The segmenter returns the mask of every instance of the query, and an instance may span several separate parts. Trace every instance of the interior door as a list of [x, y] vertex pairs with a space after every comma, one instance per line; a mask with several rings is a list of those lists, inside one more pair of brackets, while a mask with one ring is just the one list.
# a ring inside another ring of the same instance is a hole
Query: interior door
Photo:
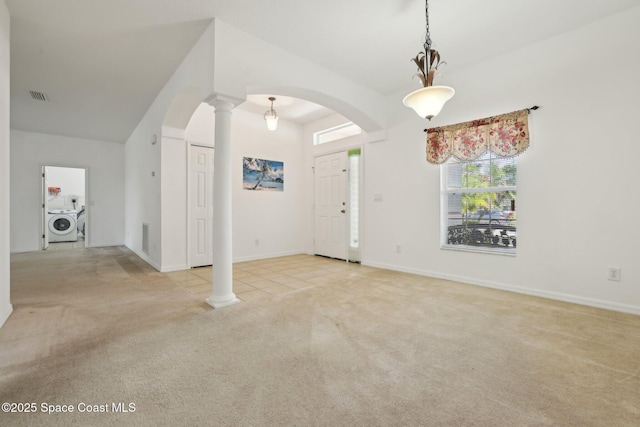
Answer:
[[49, 245], [48, 214], [48, 193], [47, 188], [48, 184], [46, 179], [45, 166], [43, 166], [42, 169], [42, 225], [43, 250], [48, 249]]
[[348, 242], [346, 233], [347, 207], [346, 198], [347, 182], [346, 151], [317, 157], [314, 160], [314, 249], [315, 254], [340, 259], [346, 259]]
[[214, 151], [213, 147], [205, 147], [192, 145], [190, 159], [190, 259], [190, 267], [212, 265], [213, 257], [212, 245], [213, 241], [212, 229], [213, 215], [213, 171]]

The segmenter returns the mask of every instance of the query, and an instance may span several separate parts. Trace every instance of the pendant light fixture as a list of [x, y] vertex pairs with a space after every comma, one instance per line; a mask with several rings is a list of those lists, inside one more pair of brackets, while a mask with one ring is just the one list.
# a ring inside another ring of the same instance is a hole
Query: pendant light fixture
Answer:
[[428, 0], [425, 0], [426, 30], [426, 34], [423, 49], [412, 61], [417, 65], [419, 71], [416, 75], [421, 79], [424, 87], [408, 94], [403, 100], [403, 104], [408, 107], [414, 109], [419, 116], [430, 120], [440, 112], [446, 102], [454, 96], [455, 92], [453, 88], [446, 86], [433, 86], [434, 76], [440, 65], [446, 64], [446, 62], [440, 60], [440, 54], [435, 50], [431, 48], [432, 44], [429, 28], [429, 21]]
[[271, 106], [269, 110], [264, 114], [264, 118], [266, 121], [267, 126], [268, 130], [273, 131], [277, 130], [277, 125], [278, 117], [276, 114], [275, 110], [273, 108], [273, 102], [277, 99], [274, 97], [269, 97], [268, 100], [271, 101]]

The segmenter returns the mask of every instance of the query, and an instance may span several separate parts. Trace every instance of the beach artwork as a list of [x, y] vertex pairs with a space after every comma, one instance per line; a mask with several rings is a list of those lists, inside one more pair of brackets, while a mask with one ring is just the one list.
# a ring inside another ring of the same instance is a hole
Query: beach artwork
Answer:
[[248, 190], [271, 191], [283, 191], [284, 183], [284, 177], [283, 173], [284, 169], [283, 162], [255, 158], [243, 157], [243, 189]]

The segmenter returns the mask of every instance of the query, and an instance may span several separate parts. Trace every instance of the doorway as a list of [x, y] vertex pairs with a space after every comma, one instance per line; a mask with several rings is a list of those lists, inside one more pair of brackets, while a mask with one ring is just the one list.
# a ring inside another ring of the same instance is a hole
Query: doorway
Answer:
[[360, 262], [360, 227], [362, 210], [360, 209], [361, 203], [361, 148], [314, 157], [314, 254], [355, 262]]
[[315, 239], [314, 250], [315, 254], [344, 260], [347, 258], [346, 215], [346, 184], [347, 180], [346, 157], [344, 151], [314, 158], [314, 221]]
[[43, 223], [42, 243], [43, 250], [51, 250], [81, 248], [87, 246], [88, 216], [86, 206], [87, 195], [86, 186], [86, 168], [63, 167], [57, 166], [42, 166], [42, 173], [42, 211]]

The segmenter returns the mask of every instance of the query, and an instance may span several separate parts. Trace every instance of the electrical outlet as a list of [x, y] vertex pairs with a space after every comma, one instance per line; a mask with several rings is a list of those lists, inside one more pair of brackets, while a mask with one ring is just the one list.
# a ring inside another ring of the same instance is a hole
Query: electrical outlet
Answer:
[[259, 239], [255, 239], [255, 246], [259, 246], [260, 242], [259, 243]]
[[396, 243], [394, 250], [395, 248], [395, 253], [401, 253], [401, 245], [397, 244]]
[[621, 268], [617, 267], [609, 267], [608, 270], [608, 280], [613, 281], [621, 281]]

